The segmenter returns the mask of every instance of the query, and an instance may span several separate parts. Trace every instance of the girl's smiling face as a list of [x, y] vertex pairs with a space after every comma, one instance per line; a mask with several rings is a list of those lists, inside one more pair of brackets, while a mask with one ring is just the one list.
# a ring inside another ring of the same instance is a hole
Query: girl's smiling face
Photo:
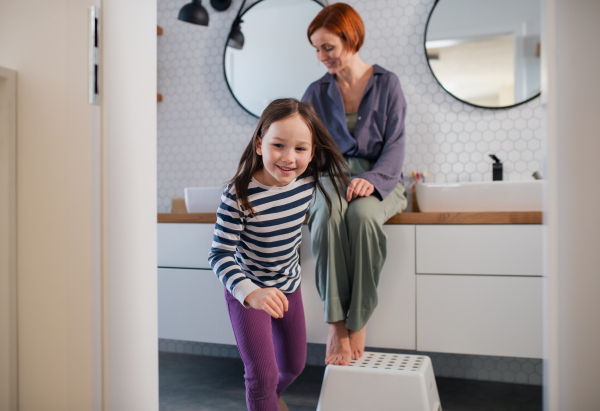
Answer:
[[349, 52], [345, 46], [344, 42], [340, 37], [323, 27], [321, 27], [314, 32], [310, 38], [311, 43], [316, 49], [318, 59], [325, 65], [330, 74], [334, 74], [338, 72], [343, 68], [347, 66], [349, 60], [356, 54]]
[[253, 176], [262, 184], [278, 187], [290, 184], [306, 170], [313, 156], [312, 135], [309, 128], [297, 113], [284, 119], [271, 124], [263, 137], [258, 137], [256, 147], [257, 154], [262, 156], [264, 167]]

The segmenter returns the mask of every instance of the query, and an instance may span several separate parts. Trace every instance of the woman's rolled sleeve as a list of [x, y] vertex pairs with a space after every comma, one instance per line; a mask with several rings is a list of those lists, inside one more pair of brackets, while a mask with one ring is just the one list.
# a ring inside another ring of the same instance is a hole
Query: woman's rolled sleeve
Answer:
[[385, 112], [387, 117], [384, 129], [384, 144], [380, 155], [371, 171], [362, 174], [358, 176], [372, 183], [382, 199], [386, 198], [394, 189], [398, 183], [402, 181], [402, 170], [404, 161], [405, 149], [405, 130], [406, 102], [400, 86], [399, 80], [394, 74], [388, 76], [389, 82], [389, 91], [386, 102], [387, 106]]

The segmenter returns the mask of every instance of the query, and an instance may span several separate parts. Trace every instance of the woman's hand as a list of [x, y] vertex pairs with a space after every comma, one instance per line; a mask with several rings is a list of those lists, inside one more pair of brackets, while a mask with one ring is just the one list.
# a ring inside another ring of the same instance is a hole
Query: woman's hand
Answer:
[[358, 197], [365, 197], [369, 196], [373, 193], [375, 189], [373, 185], [368, 181], [364, 179], [360, 178], [354, 178], [348, 187], [346, 196], [346, 200], [349, 202], [354, 199]]
[[284, 293], [276, 288], [261, 288], [252, 292], [245, 298], [245, 302], [249, 304], [253, 308], [259, 310], [264, 310], [274, 318], [282, 318], [285, 311], [288, 311], [288, 301]]

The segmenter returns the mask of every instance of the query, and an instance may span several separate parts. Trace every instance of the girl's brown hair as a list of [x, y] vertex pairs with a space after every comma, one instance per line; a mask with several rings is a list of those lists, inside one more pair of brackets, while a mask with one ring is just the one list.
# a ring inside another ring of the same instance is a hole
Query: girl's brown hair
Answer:
[[238, 204], [245, 210], [249, 211], [251, 215], [255, 215], [253, 207], [248, 198], [248, 188], [253, 175], [264, 167], [262, 157], [258, 155], [256, 150], [258, 137], [262, 138], [273, 123], [287, 118], [293, 115], [298, 114], [308, 127], [312, 135], [313, 157], [305, 171], [299, 178], [313, 176], [316, 186], [324, 196], [331, 214], [331, 200], [324, 189], [320, 179], [321, 174], [325, 173], [329, 175], [338, 195], [338, 199], [341, 201], [340, 192], [343, 192], [340, 180], [348, 185], [350, 182], [344, 173], [348, 168], [335, 142], [311, 105], [293, 98], [284, 98], [272, 101], [263, 112], [251, 140], [242, 155], [235, 176], [228, 182], [234, 185]]
[[323, 8], [313, 20], [310, 24], [307, 31], [308, 40], [312, 43], [310, 38], [318, 28], [324, 28], [341, 38], [346, 49], [354, 52], [358, 52], [363, 44], [365, 33], [363, 22], [359, 14], [350, 6], [344, 3], [336, 3]]

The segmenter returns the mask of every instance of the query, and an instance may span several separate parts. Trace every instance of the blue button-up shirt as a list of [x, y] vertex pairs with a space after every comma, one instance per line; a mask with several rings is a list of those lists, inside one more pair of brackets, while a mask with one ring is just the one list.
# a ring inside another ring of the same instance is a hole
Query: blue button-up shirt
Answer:
[[406, 111], [406, 102], [397, 75], [374, 64], [373, 73], [366, 87], [358, 109], [358, 117], [353, 136], [348, 132], [343, 101], [339, 86], [333, 75], [328, 73], [323, 77], [310, 85], [301, 100], [311, 103], [331, 134], [343, 155], [364, 158], [375, 162], [373, 169], [358, 176], [372, 183], [382, 199], [391, 193], [398, 183], [403, 181], [402, 171], [405, 152], [405, 139], [404, 126]]

